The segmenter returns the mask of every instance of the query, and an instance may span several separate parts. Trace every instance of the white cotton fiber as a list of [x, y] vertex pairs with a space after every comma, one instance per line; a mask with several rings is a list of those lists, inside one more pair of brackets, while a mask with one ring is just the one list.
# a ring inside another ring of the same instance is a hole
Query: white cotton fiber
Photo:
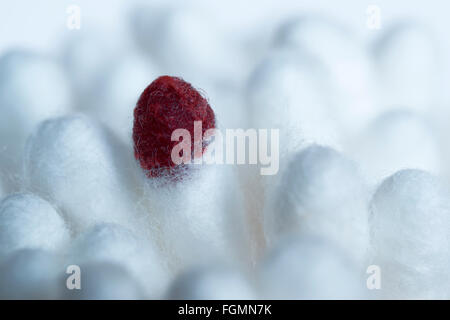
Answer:
[[58, 279], [64, 270], [57, 257], [48, 252], [42, 250], [28, 249], [23, 249], [14, 252], [3, 261], [0, 266], [0, 299], [40, 299], [57, 299], [59, 286]]
[[0, 200], [4, 197], [6, 193], [3, 185], [1, 179], [1, 175], [0, 178]]
[[4, 256], [13, 251], [24, 248], [37, 248], [47, 250], [59, 250], [65, 247], [70, 238], [70, 233], [64, 221], [55, 209], [49, 203], [37, 196], [32, 194], [14, 194], [7, 197], [0, 202], [0, 256]]
[[235, 270], [222, 267], [208, 267], [196, 267], [185, 271], [174, 280], [169, 289], [167, 295], [167, 299], [182, 300], [245, 300], [256, 299], [256, 293], [244, 275]]
[[67, 38], [61, 54], [61, 60], [66, 71], [74, 92], [75, 106], [77, 109], [85, 111], [91, 109], [94, 102], [93, 98], [96, 93], [98, 84], [102, 77], [107, 73], [116, 57], [117, 51], [113, 44], [108, 41], [109, 38], [98, 32], [83, 33], [77, 32], [72, 34]]
[[449, 276], [448, 272], [450, 260], [450, 237], [448, 232], [450, 225], [450, 194], [447, 187], [436, 177], [424, 171], [418, 170], [402, 170], [385, 179], [374, 194], [371, 204], [370, 224], [372, 263], [379, 266], [381, 270], [381, 296], [385, 298], [447, 299], [450, 294], [448, 287]]
[[6, 180], [4, 182], [12, 186], [8, 189], [15, 189], [20, 171], [21, 156], [28, 136], [34, 130], [38, 123], [48, 118], [63, 115], [69, 111], [72, 103], [70, 89], [65, 75], [57, 64], [49, 58], [27, 51], [14, 50], [8, 51], [0, 57], [0, 170]]
[[274, 52], [257, 67], [250, 77], [247, 84], [247, 96], [249, 127], [257, 129], [280, 129], [280, 151], [282, 155], [296, 150], [305, 143], [320, 143], [339, 146], [340, 142], [340, 137], [335, 124], [327, 108], [327, 96], [322, 93], [326, 84], [321, 76], [321, 70], [315, 70], [317, 65], [315, 61], [305, 56], [284, 50]]
[[[142, 46], [147, 48], [148, 52], [162, 68], [164, 73], [180, 76], [195, 83], [207, 83], [214, 81], [235, 80], [242, 71], [241, 57], [237, 49], [227, 41], [225, 34], [207, 14], [184, 7], [164, 9], [159, 11], [161, 15], [157, 18], [152, 10], [149, 15], [145, 15], [146, 11], [141, 12], [134, 26], [140, 40], [148, 43]], [[151, 20], [151, 27], [148, 22], [142, 23], [142, 19]]]
[[104, 128], [95, 121], [83, 116], [70, 116], [47, 121], [41, 124], [28, 142], [24, 159], [24, 175], [28, 188], [51, 200], [61, 209], [70, 225], [77, 231], [84, 229], [99, 222], [120, 222], [126, 225], [132, 224], [134, 217], [134, 205], [132, 194], [131, 180], [133, 175], [133, 163], [127, 156], [132, 153], [125, 148]]
[[115, 224], [99, 224], [79, 235], [74, 242], [67, 263], [80, 265], [95, 262], [107, 262], [122, 265], [130, 274], [134, 279], [140, 283], [145, 290], [148, 297], [153, 298], [159, 297], [166, 285], [168, 276], [164, 269], [163, 262], [158, 253], [148, 240], [141, 239], [127, 229]]
[[321, 88], [321, 94], [328, 97], [330, 114], [340, 123], [342, 130], [351, 135], [374, 116], [377, 112], [374, 91], [373, 67], [369, 58], [365, 51], [361, 42], [352, 31], [337, 21], [320, 16], [309, 15], [311, 16], [303, 16], [289, 20], [283, 24], [275, 35], [275, 46], [292, 50], [296, 53], [311, 57], [319, 63], [322, 69], [327, 85]]
[[263, 262], [258, 273], [260, 289], [265, 299], [358, 299], [365, 298], [364, 286], [366, 280], [360, 278], [361, 274], [340, 250], [334, 247], [332, 242], [328, 242], [312, 237], [286, 238], [278, 244], [270, 253]]
[[[141, 288], [134, 278], [128, 273], [126, 269], [119, 265], [112, 263], [101, 262], [97, 263], [92, 263], [80, 266], [81, 276], [81, 289], [68, 290], [67, 288], [60, 286], [60, 294], [62, 299], [85, 300], [137, 300], [143, 298]], [[64, 284], [68, 276], [61, 280]]]
[[[254, 71], [247, 82], [246, 100], [248, 127], [255, 129], [268, 129], [267, 151], [273, 156], [278, 158], [280, 170], [274, 175], [261, 176], [260, 166], [242, 167], [240, 178], [244, 188], [247, 212], [252, 226], [256, 227], [256, 235], [261, 228], [263, 219], [262, 214], [267, 200], [273, 192], [273, 186], [285, 168], [290, 155], [309, 143], [320, 143], [340, 148], [341, 142], [341, 135], [337, 125], [327, 108], [327, 95], [323, 94], [325, 83], [322, 70], [315, 60], [308, 56], [286, 50], [273, 51]], [[275, 141], [271, 140], [272, 130], [279, 130], [279, 151], [275, 147]], [[256, 240], [256, 247], [261, 246], [261, 240]]]
[[382, 114], [369, 125], [364, 132], [357, 137], [357, 141], [351, 152], [361, 165], [364, 174], [371, 183], [375, 183], [401, 169], [412, 168], [426, 170], [435, 173], [440, 173], [443, 169], [440, 148], [437, 138], [437, 134], [431, 124], [425, 119], [419, 115], [406, 109], [397, 109]]
[[95, 84], [96, 90], [93, 96], [92, 107], [87, 111], [101, 121], [119, 135], [122, 140], [127, 142], [131, 140], [133, 120], [133, 111], [139, 97], [142, 92], [158, 75], [156, 67], [151, 65], [148, 61], [138, 54], [130, 53], [121, 55], [110, 69], [101, 75], [99, 81]]
[[383, 107], [404, 106], [420, 112], [429, 112], [439, 101], [442, 78], [442, 66], [438, 48], [438, 44], [432, 33], [424, 26], [410, 22], [402, 22], [394, 25], [387, 29], [377, 41], [372, 46], [373, 55], [376, 65], [381, 92], [381, 103]]
[[230, 265], [237, 263], [248, 263], [248, 246], [245, 222], [242, 211], [242, 201], [235, 185], [236, 181], [235, 172], [231, 166], [221, 165], [199, 165], [191, 164], [184, 176], [167, 181], [156, 178], [143, 177], [145, 186], [144, 199], [149, 223], [154, 231], [160, 246], [168, 258], [170, 267], [176, 271], [193, 264], [206, 263], [218, 258], [228, 261]]
[[292, 157], [290, 163], [276, 187], [273, 196], [265, 210], [264, 221], [265, 232], [268, 243], [272, 244], [287, 234], [312, 234], [320, 236], [333, 242], [349, 255], [359, 265], [365, 261], [368, 244], [368, 225], [367, 196], [364, 182], [361, 177], [355, 164], [340, 153], [330, 148], [316, 145], [312, 145]]

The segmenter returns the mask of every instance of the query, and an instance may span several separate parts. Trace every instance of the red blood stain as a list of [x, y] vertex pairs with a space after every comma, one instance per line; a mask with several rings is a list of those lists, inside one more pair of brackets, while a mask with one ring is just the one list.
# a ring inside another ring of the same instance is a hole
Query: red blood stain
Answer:
[[[175, 129], [185, 129], [189, 131], [191, 136], [191, 145], [194, 146], [194, 121], [202, 121], [202, 135], [209, 129], [215, 128], [215, 115], [208, 102], [190, 83], [186, 82], [180, 78], [168, 76], [161, 76], [152, 82], [141, 94], [134, 111], [134, 119], [133, 136], [135, 157], [139, 162], [141, 166], [147, 173], [148, 177], [157, 177], [168, 174], [175, 174], [177, 165], [172, 161], [171, 154], [173, 147], [180, 142], [171, 140], [171, 135]], [[204, 144], [201, 152], [205, 151], [206, 146]]]

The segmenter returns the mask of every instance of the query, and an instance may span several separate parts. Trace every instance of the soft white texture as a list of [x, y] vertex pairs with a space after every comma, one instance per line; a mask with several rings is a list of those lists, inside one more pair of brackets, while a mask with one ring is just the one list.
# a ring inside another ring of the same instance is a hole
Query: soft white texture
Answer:
[[111, 39], [100, 32], [90, 30], [89, 32], [79, 31], [70, 33], [62, 49], [61, 57], [62, 63], [67, 73], [71, 85], [74, 92], [75, 107], [80, 110], [87, 111], [93, 107], [93, 99], [97, 91], [97, 86], [99, 82], [110, 69], [116, 56], [118, 49], [111, 43]]
[[265, 299], [359, 299], [364, 298], [364, 280], [360, 278], [360, 272], [352, 264], [343, 253], [333, 246], [333, 244], [314, 237], [286, 238], [267, 256], [260, 267], [258, 276], [261, 291]]
[[386, 29], [379, 39], [373, 44], [372, 49], [378, 75], [378, 82], [381, 87], [380, 95], [382, 107], [405, 106], [420, 112], [428, 112], [435, 107], [439, 100], [442, 78], [442, 64], [438, 49], [438, 44], [432, 33], [424, 26], [411, 22], [400, 22]]
[[6, 193], [4, 189], [4, 187], [0, 178], [0, 200], [3, 198]]
[[71, 106], [71, 92], [65, 75], [58, 64], [46, 57], [27, 51], [14, 50], [5, 52], [0, 58], [0, 170], [6, 180], [4, 182], [12, 185], [11, 189], [16, 189], [20, 172], [20, 163], [27, 137], [34, 130], [38, 123], [48, 118], [62, 115], [68, 112]]
[[[242, 71], [242, 58], [235, 46], [231, 45], [232, 41], [227, 41], [225, 33], [216, 26], [216, 22], [206, 14], [181, 5], [174, 8], [143, 10], [138, 15], [134, 16], [133, 22], [136, 33], [140, 43], [162, 68], [164, 73], [180, 76], [200, 85], [213, 81], [234, 80]], [[159, 16], [155, 16], [155, 12], [159, 12]]]
[[4, 260], [0, 266], [0, 299], [58, 299], [59, 289], [61, 285], [65, 284], [65, 280], [59, 283], [58, 279], [64, 270], [57, 257], [50, 253], [43, 250], [27, 249], [22, 249], [13, 253]]
[[236, 177], [232, 167], [224, 165], [199, 165], [191, 164], [185, 175], [174, 181], [143, 177], [145, 186], [144, 198], [148, 219], [157, 241], [167, 255], [171, 268], [179, 270], [193, 264], [205, 263], [217, 258], [223, 259], [232, 264], [238, 262], [243, 263], [248, 261], [248, 246], [245, 221], [242, 215], [242, 200], [235, 187]]
[[140, 95], [149, 84], [159, 75], [155, 68], [142, 57], [139, 54], [129, 53], [120, 56], [112, 67], [108, 71], [103, 74], [96, 85], [97, 90], [94, 95], [92, 106], [88, 111], [119, 135], [122, 140], [127, 142], [131, 141], [133, 121], [133, 111]]
[[146, 291], [148, 297], [153, 298], [159, 298], [168, 281], [167, 274], [163, 268], [162, 260], [157, 251], [152, 246], [150, 242], [136, 236], [130, 231], [118, 225], [112, 224], [99, 224], [86, 231], [77, 238], [73, 244], [68, 260], [68, 264], [75, 264], [80, 265], [95, 262], [107, 262], [122, 265], [130, 274], [135, 280], [139, 282]]
[[64, 248], [70, 238], [70, 233], [64, 221], [54, 208], [49, 203], [37, 196], [32, 194], [14, 194], [7, 197], [0, 202], [0, 256], [4, 256], [13, 251], [24, 248], [36, 248], [56, 251]]
[[316, 60], [299, 52], [293, 52], [286, 50], [280, 50], [274, 52], [261, 63], [251, 75], [247, 84], [246, 98], [248, 113], [248, 127], [258, 129], [267, 129], [269, 138], [268, 150], [275, 156], [273, 149], [274, 142], [270, 137], [270, 129], [279, 130], [279, 159], [280, 169], [277, 175], [269, 176], [261, 176], [258, 166], [251, 165], [240, 169], [241, 173], [240, 178], [244, 186], [245, 198], [247, 205], [247, 214], [255, 230], [255, 248], [261, 247], [261, 233], [263, 221], [262, 215], [267, 200], [275, 192], [273, 188], [286, 166], [290, 155], [309, 143], [318, 143], [330, 145], [340, 149], [341, 141], [341, 135], [337, 125], [327, 108], [328, 95], [323, 92], [327, 86], [322, 69]]
[[399, 109], [383, 113], [358, 136], [356, 144], [352, 148], [352, 153], [361, 165], [363, 173], [368, 179], [373, 184], [401, 169], [412, 168], [426, 170], [435, 173], [439, 173], [443, 171], [442, 157], [440, 147], [434, 127], [418, 114], [405, 109]]
[[447, 187], [436, 177], [424, 171], [418, 170], [402, 170], [384, 180], [374, 195], [371, 204], [370, 226], [372, 257], [372, 264], [380, 266], [382, 278], [382, 289], [380, 293], [382, 297], [387, 298], [440, 299], [449, 297], [448, 283], [449, 279], [448, 272], [450, 260], [450, 237], [449, 233], [450, 223], [450, 194]]
[[370, 59], [364, 51], [362, 43], [351, 30], [347, 29], [345, 25], [326, 17], [311, 15], [307, 15], [289, 20], [280, 27], [274, 38], [276, 46], [289, 49], [315, 60], [321, 66], [326, 85], [320, 88], [321, 94], [328, 97], [328, 113], [339, 122], [343, 131], [351, 135], [377, 114], [377, 106], [374, 94], [374, 87], [373, 70]]
[[256, 295], [248, 280], [242, 274], [237, 271], [223, 267], [197, 267], [188, 270], [179, 275], [173, 282], [170, 287], [167, 294], [167, 299], [182, 300], [246, 300], [255, 299]]
[[[119, 265], [113, 263], [103, 262], [91, 263], [80, 266], [81, 274], [81, 289], [68, 290], [63, 287], [61, 294], [61, 299], [86, 300], [134, 300], [143, 299], [142, 291], [135, 279], [128, 273], [126, 269]], [[65, 283], [65, 279], [60, 280]]]
[[333, 149], [316, 145], [312, 145], [303, 150], [292, 158], [290, 164], [280, 180], [273, 198], [265, 209], [264, 222], [266, 238], [269, 244], [273, 244], [278, 239], [286, 234], [311, 234], [318, 235], [333, 242], [348, 254], [356, 262], [360, 264], [364, 262], [368, 245], [368, 216], [365, 185], [354, 163]]
[[320, 143], [339, 146], [340, 142], [340, 137], [333, 119], [326, 108], [327, 102], [327, 96], [323, 94], [323, 88], [326, 84], [321, 76], [323, 73], [315, 61], [307, 56], [284, 50], [274, 52], [261, 63], [251, 75], [247, 84], [247, 97], [249, 126], [253, 128], [280, 129], [280, 141], [281, 155], [297, 150], [303, 143]]
[[101, 126], [95, 121], [83, 116], [70, 116], [47, 121], [41, 124], [28, 142], [24, 159], [24, 175], [27, 187], [52, 200], [62, 211], [70, 224], [77, 232], [99, 222], [120, 222], [127, 226], [134, 223], [134, 212], [133, 191], [131, 182], [133, 174], [133, 165], [129, 158], [130, 151], [125, 148]]

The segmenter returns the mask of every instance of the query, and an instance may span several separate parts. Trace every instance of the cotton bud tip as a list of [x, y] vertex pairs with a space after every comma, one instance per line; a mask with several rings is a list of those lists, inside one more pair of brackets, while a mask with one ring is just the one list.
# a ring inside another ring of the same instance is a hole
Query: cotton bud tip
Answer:
[[[180, 78], [168, 76], [161, 76], [152, 82], [141, 95], [134, 111], [134, 118], [133, 137], [135, 157], [146, 172], [148, 177], [172, 176], [190, 160], [201, 157], [207, 146], [203, 138], [208, 129], [215, 129], [215, 115], [207, 100], [190, 84]], [[182, 144], [190, 145], [191, 154], [185, 154], [186, 148], [175, 148]], [[195, 148], [195, 144], [200, 144], [199, 148]], [[184, 159], [181, 163], [176, 159]]]

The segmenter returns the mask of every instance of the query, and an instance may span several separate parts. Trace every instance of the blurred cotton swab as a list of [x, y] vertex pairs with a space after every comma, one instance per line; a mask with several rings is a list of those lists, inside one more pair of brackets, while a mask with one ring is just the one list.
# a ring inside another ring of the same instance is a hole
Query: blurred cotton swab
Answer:
[[72, 99], [69, 84], [60, 66], [47, 57], [23, 50], [7, 51], [0, 59], [0, 104], [1, 108], [0, 127], [0, 171], [3, 175], [7, 189], [12, 190], [17, 189], [20, 179], [20, 161], [27, 138], [40, 122], [48, 118], [64, 115], [71, 110]]
[[126, 149], [103, 127], [93, 120], [83, 116], [70, 116], [43, 122], [35, 132], [28, 142], [24, 160], [24, 172], [27, 188], [35, 191], [44, 197], [50, 199], [61, 209], [69, 224], [76, 232], [100, 222], [116, 222], [128, 225], [133, 224], [135, 204], [133, 200], [133, 165], [128, 162]]
[[[242, 218], [241, 201], [232, 184], [234, 180], [232, 168], [222, 165], [195, 164], [195, 161], [203, 160], [203, 152], [212, 146], [207, 139], [202, 140], [206, 132], [215, 129], [215, 114], [205, 98], [188, 83], [179, 78], [162, 76], [152, 82], [144, 91], [138, 101], [134, 115], [135, 119], [133, 133], [135, 156], [143, 170], [144, 199], [148, 212], [148, 217], [160, 234], [161, 245], [170, 258], [172, 267], [178, 268], [204, 259], [208, 260], [212, 257], [223, 257], [232, 260], [245, 251], [246, 245]], [[188, 145], [187, 149], [179, 150], [181, 138], [171, 139], [176, 129], [184, 131], [182, 143]], [[194, 122], [202, 124], [198, 132], [194, 132]], [[190, 160], [178, 163], [180, 155]], [[246, 260], [246, 255], [240, 256], [242, 261]]]
[[347, 254], [360, 267], [364, 267], [368, 245], [368, 229], [367, 190], [355, 164], [344, 156], [331, 148], [312, 145], [293, 156], [290, 163], [278, 185], [276, 191], [265, 210], [265, 232], [268, 243], [273, 245], [278, 239], [282, 238], [287, 234], [313, 234], [329, 240]]
[[447, 299], [449, 295], [448, 285], [449, 251], [450, 194], [447, 186], [438, 178], [424, 171], [418, 170], [402, 170], [385, 179], [374, 194], [371, 204], [370, 226], [372, 263], [380, 267], [382, 275], [382, 289], [379, 293], [383, 298], [396, 299], [400, 298], [419, 299]]
[[14, 194], [7, 197], [0, 202], [0, 257], [16, 250], [26, 248], [32, 248], [57, 251], [65, 248], [70, 238], [69, 230], [64, 221], [55, 209], [49, 203], [37, 196], [30, 194]]

